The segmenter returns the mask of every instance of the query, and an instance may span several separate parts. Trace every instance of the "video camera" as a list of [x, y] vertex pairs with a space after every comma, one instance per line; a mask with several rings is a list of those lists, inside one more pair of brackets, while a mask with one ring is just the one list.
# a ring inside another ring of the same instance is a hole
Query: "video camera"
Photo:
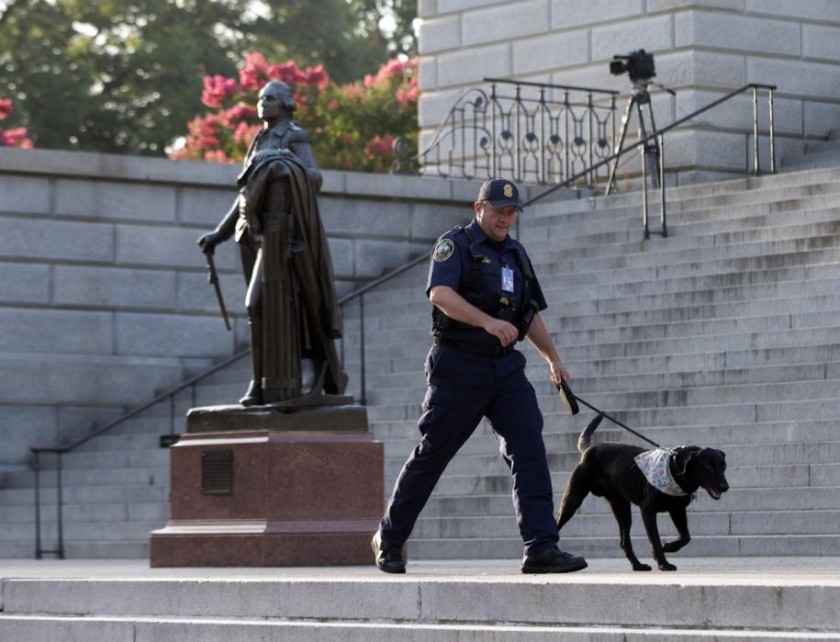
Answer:
[[656, 75], [653, 54], [647, 53], [643, 48], [624, 56], [620, 55], [614, 55], [610, 65], [610, 72], [614, 75], [620, 75], [627, 72], [632, 82], [644, 81], [648, 80]]

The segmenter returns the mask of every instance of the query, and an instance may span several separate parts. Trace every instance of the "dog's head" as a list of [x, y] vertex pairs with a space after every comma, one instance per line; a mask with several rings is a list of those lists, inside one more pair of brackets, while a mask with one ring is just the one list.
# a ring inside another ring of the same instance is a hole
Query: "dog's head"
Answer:
[[690, 481], [706, 490], [710, 497], [717, 501], [730, 488], [725, 476], [726, 464], [725, 453], [720, 450], [711, 448], [696, 448], [689, 455], [684, 468], [686, 476]]

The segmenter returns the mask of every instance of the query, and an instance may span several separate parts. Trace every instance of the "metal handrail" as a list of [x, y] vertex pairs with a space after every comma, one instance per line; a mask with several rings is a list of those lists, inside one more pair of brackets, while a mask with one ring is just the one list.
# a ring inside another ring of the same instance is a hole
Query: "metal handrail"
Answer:
[[[188, 388], [192, 388], [193, 404], [195, 406], [195, 386], [201, 381], [250, 354], [250, 349], [246, 349], [199, 374], [104, 426], [67, 445], [50, 447], [33, 447], [29, 450], [34, 454], [35, 490], [35, 501], [36, 559], [41, 559], [46, 554], [55, 554], [60, 559], [64, 559], [63, 523], [62, 456], [92, 439], [113, 429], [119, 425], [162, 402], [171, 400], [170, 432], [174, 437], [174, 399], [177, 394]], [[769, 90], [770, 173], [776, 173], [774, 133], [773, 96], [776, 86], [751, 83], [722, 97], [706, 106], [631, 144], [583, 171], [527, 200], [522, 206], [529, 206], [558, 190], [567, 187], [596, 169], [617, 160], [625, 154], [663, 135], [682, 124], [748, 90], [753, 90], [753, 134], [756, 140], [754, 150], [755, 161], [753, 173], [757, 176], [761, 173], [758, 144], [757, 89]], [[51, 453], [57, 456], [57, 547], [54, 551], [42, 548], [41, 523], [40, 458], [41, 453]], [[338, 303], [341, 307], [358, 297], [360, 308], [360, 402], [363, 406], [366, 402], [365, 344], [364, 327], [364, 298], [365, 294], [422, 262], [428, 260], [430, 253], [424, 253], [339, 299]], [[664, 179], [660, 186], [664, 189]], [[662, 195], [664, 208], [664, 190]]]

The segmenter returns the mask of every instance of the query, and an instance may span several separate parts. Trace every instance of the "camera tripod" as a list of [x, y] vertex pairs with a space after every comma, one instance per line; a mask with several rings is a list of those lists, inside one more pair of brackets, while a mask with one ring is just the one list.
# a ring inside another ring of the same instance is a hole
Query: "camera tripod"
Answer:
[[[674, 95], [673, 90], [655, 83], [651, 83], [649, 79], [638, 79], [633, 81], [633, 89], [627, 103], [621, 121], [621, 128], [618, 141], [614, 149], [614, 154], [617, 155], [622, 151], [634, 106], [637, 113], [639, 125], [638, 136], [641, 143], [643, 157], [642, 168], [643, 190], [643, 217], [645, 240], [651, 236], [648, 223], [647, 188], [660, 189], [662, 236], [666, 236], [664, 182], [662, 155], [662, 138], [656, 135], [656, 129], [648, 85], [653, 84]], [[614, 185], [616, 173], [620, 156], [615, 156], [604, 195], [609, 195]], [[645, 107], [647, 107], [650, 129], [646, 127]]]

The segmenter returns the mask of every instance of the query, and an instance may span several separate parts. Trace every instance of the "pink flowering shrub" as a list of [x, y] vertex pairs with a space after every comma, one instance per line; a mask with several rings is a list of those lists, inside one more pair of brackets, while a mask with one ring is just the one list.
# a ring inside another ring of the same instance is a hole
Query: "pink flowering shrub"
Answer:
[[[29, 149], [33, 147], [33, 143], [28, 137], [27, 130], [23, 127], [17, 127], [9, 129], [5, 129], [0, 125], [0, 146], [17, 147], [25, 149]], [[13, 104], [11, 99], [4, 99], [0, 98], [0, 121], [4, 121], [9, 117], [13, 110]]]
[[291, 86], [298, 107], [294, 118], [310, 133], [316, 158], [322, 168], [386, 173], [394, 164], [393, 142], [398, 136], [406, 139], [411, 150], [415, 150], [417, 139], [416, 109], [418, 96], [415, 60], [405, 61], [393, 60], [387, 63], [374, 75], [367, 75], [362, 82], [339, 86], [331, 81], [322, 65], [301, 70], [294, 61], [277, 64], [269, 63], [261, 53], [251, 53], [246, 58], [237, 79], [217, 75], [203, 78], [202, 103], [212, 111], [196, 117], [189, 123], [184, 146], [170, 157], [218, 162], [239, 162], [244, 156], [251, 140], [262, 126], [255, 109], [258, 92], [268, 80], [282, 80]]

